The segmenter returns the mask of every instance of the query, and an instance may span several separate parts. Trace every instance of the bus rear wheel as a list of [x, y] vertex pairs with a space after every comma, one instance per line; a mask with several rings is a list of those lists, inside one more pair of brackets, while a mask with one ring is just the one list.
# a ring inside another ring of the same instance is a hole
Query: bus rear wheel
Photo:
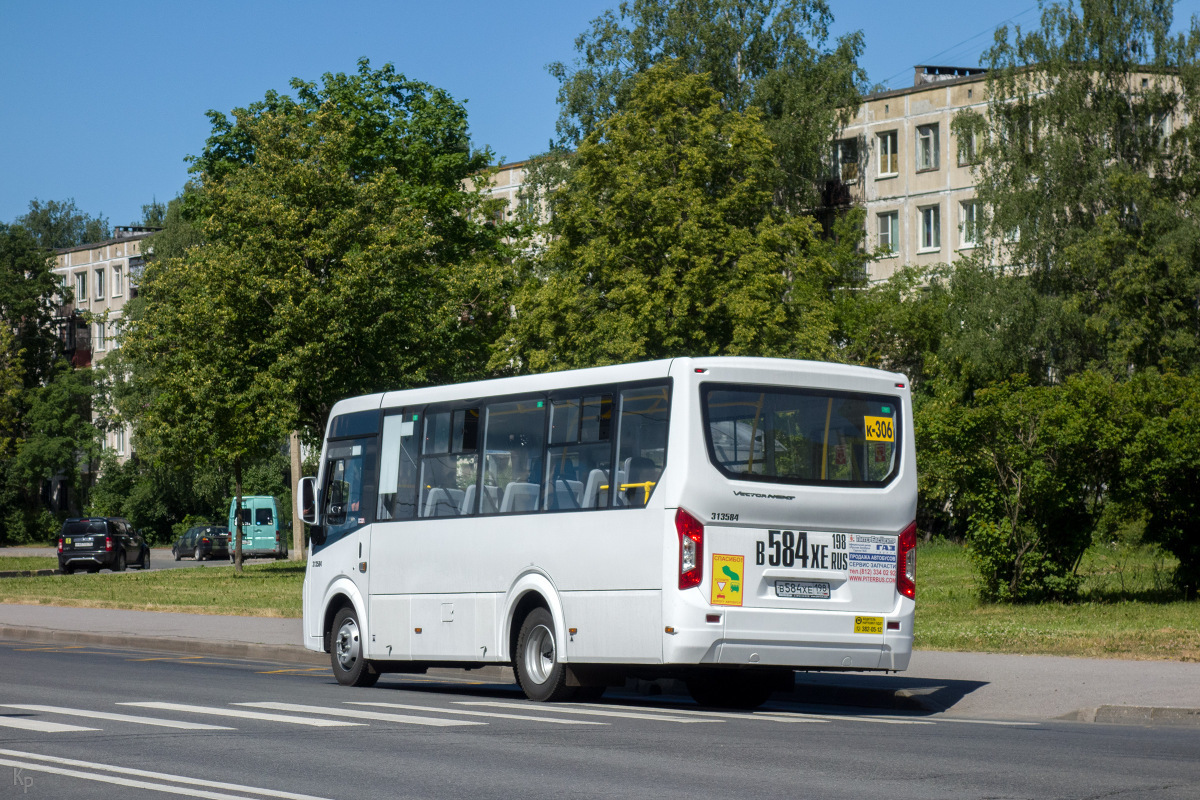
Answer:
[[576, 688], [567, 685], [566, 667], [558, 660], [553, 617], [545, 608], [535, 608], [525, 617], [518, 635], [514, 666], [518, 684], [530, 700], [556, 702], [570, 699], [574, 696]]
[[333, 632], [330, 651], [333, 673], [339, 684], [347, 686], [366, 687], [372, 686], [377, 682], [380, 673], [365, 656], [360, 629], [354, 608], [342, 608], [335, 616], [333, 623]]

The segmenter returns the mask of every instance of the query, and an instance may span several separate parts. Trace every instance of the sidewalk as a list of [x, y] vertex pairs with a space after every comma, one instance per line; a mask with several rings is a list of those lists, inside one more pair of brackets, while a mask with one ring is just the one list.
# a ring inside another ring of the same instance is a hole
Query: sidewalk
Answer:
[[[1049, 719], [1200, 726], [1200, 663], [1137, 661], [917, 651], [907, 671], [898, 674], [864, 673], [798, 673], [794, 699], [798, 702], [934, 713], [963, 718], [1045, 720]], [[0, 638], [68, 644], [80, 643], [325, 665], [329, 656], [303, 649], [301, 620], [0, 604]], [[500, 681], [512, 681], [507, 668], [488, 668], [483, 676]]]

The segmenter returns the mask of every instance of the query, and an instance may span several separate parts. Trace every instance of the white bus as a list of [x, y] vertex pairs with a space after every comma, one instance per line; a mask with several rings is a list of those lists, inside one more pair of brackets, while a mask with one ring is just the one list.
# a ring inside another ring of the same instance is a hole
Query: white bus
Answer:
[[335, 678], [344, 685], [371, 686], [382, 672], [422, 672], [430, 666], [512, 665], [524, 694], [535, 701], [594, 696], [627, 677], [679, 677], [702, 705], [752, 707], [793, 681], [795, 669], [905, 670], [913, 640], [917, 484], [910, 394], [905, 376], [866, 368], [781, 358], [683, 358], [384, 393], [342, 400], [331, 410], [318, 476], [301, 481], [297, 509], [311, 528], [312, 545], [303, 591], [305, 645], [330, 654]]

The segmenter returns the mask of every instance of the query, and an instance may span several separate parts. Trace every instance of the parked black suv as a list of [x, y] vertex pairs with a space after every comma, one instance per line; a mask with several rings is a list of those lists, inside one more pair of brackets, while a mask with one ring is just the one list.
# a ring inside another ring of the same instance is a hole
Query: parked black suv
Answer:
[[58, 557], [60, 569], [67, 575], [81, 569], [92, 573], [106, 567], [116, 572], [124, 571], [128, 564], [146, 570], [150, 564], [150, 549], [142, 537], [126, 519], [112, 517], [88, 517], [66, 519], [58, 539]]
[[207, 558], [213, 559], [218, 558], [223, 559], [230, 556], [230, 533], [228, 529], [222, 526], [205, 525], [192, 527], [172, 545], [172, 557], [177, 561], [186, 556], [192, 556], [197, 561], [201, 561]]

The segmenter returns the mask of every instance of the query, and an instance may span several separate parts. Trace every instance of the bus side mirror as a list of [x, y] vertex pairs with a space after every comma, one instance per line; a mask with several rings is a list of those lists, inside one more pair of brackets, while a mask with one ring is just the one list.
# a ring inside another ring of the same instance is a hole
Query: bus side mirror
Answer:
[[316, 483], [316, 479], [312, 477], [305, 477], [300, 480], [296, 494], [297, 512], [301, 520], [308, 525], [318, 525], [318, 513]]

